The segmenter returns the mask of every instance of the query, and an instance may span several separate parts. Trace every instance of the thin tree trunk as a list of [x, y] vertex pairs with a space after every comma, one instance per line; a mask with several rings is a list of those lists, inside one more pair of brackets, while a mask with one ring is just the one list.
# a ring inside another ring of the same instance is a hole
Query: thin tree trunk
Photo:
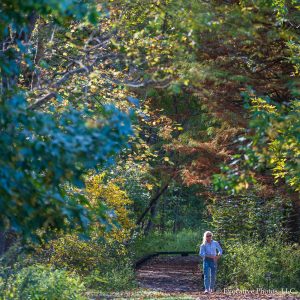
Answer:
[[173, 175], [168, 181], [165, 185], [163, 185], [161, 189], [154, 195], [150, 201], [148, 206], [142, 214], [138, 219], [136, 223], [136, 225], [140, 225], [144, 218], [151, 208], [159, 199], [168, 188], [169, 185], [171, 181], [175, 176], [175, 172]]
[[4, 231], [0, 231], [0, 256], [4, 254], [6, 246], [6, 240], [5, 233]]
[[144, 231], [145, 235], [148, 235], [153, 228], [154, 227], [154, 223], [153, 221], [157, 213], [157, 206], [158, 202], [155, 202], [151, 208], [150, 211], [150, 217], [148, 221], [147, 225]]
[[290, 221], [290, 228], [292, 233], [292, 237], [290, 238], [296, 242], [300, 242], [300, 202], [299, 193], [292, 193], [291, 196], [291, 198], [293, 201], [292, 215], [289, 221]]
[[163, 197], [162, 200], [162, 209], [161, 214], [160, 225], [160, 229], [163, 234], [165, 231], [165, 197]]
[[178, 212], [178, 206], [177, 204], [174, 212], [174, 216], [173, 229], [173, 230], [174, 235], [177, 231], [177, 226]]

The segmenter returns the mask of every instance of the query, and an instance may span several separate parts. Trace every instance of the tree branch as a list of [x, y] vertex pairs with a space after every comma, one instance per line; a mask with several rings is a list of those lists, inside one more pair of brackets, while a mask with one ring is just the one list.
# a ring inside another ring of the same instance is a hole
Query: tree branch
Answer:
[[174, 173], [169, 179], [166, 184], [164, 184], [160, 190], [156, 193], [150, 201], [148, 206], [146, 209], [138, 219], [136, 222], [136, 225], [140, 225], [140, 224], [143, 220], [146, 215], [150, 210], [152, 206], [156, 203], [166, 190], [168, 189], [169, 185], [174, 177], [176, 176], [176, 173]]

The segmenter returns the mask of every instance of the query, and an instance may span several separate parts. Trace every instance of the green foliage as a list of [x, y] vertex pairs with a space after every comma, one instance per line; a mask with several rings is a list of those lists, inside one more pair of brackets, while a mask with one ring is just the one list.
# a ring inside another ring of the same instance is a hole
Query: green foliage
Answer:
[[85, 283], [87, 288], [100, 291], [131, 289], [135, 285], [134, 276], [134, 272], [131, 261], [128, 253], [121, 243], [116, 242], [112, 244], [111, 240], [107, 241], [101, 237], [101, 232], [88, 241], [80, 240], [76, 234], [63, 235], [46, 244], [35, 252], [34, 258], [46, 264], [47, 263], [51, 265], [55, 268], [63, 268], [71, 272], [75, 272], [80, 275]]
[[[245, 194], [241, 194], [236, 196], [218, 197], [211, 199], [208, 209], [212, 217], [212, 220], [211, 224], [215, 229], [216, 234], [218, 234], [221, 240], [236, 240], [245, 241], [258, 239], [284, 232], [287, 238], [291, 229], [289, 223], [291, 218], [293, 205], [291, 200], [283, 198], [279, 196], [269, 196], [259, 195], [250, 190]], [[257, 186], [258, 191], [263, 189]]]
[[[197, 97], [199, 106], [206, 103], [212, 115], [218, 116], [221, 122], [235, 128], [224, 142], [223, 149], [221, 138], [209, 136], [219, 153], [232, 153], [228, 141], [241, 128], [250, 127], [249, 140], [250, 144], [253, 130], [266, 130], [268, 135], [280, 122], [281, 131], [276, 138], [269, 136], [260, 140], [260, 146], [255, 149], [249, 144], [246, 152], [235, 148], [232, 165], [222, 168], [227, 175], [215, 178], [216, 187], [236, 193], [255, 182], [255, 174], [267, 167], [274, 170], [275, 179], [284, 178], [297, 192], [299, 184], [297, 180], [299, 167], [298, 160], [298, 130], [299, 117], [296, 117], [294, 128], [289, 126], [290, 122], [287, 118], [275, 121], [259, 120], [255, 112], [249, 111], [254, 121], [248, 126], [247, 122], [248, 112], [243, 113], [241, 92], [249, 85], [258, 90], [260, 95], [269, 95], [277, 102], [287, 102], [295, 113], [291, 103], [299, 101], [292, 98], [299, 89], [298, 69], [299, 35], [297, 28], [299, 20], [299, 5], [294, 1], [240, 1], [236, 3], [221, 3], [217, 1], [165, 1], [161, 2], [140, 0], [136, 3], [123, 2], [127, 9], [120, 19], [122, 24], [127, 30], [120, 30], [122, 48], [135, 65], [140, 66], [147, 78], [171, 78], [167, 90], [172, 97], [163, 97], [159, 107], [166, 108], [172, 117], [178, 120], [184, 112], [181, 107], [192, 105], [186, 101], [192, 95]], [[198, 134], [196, 143], [205, 139], [206, 135], [201, 133], [198, 126], [193, 130]], [[261, 161], [263, 155], [268, 155], [269, 164], [265, 166]], [[279, 158], [269, 146], [281, 148]], [[183, 142], [189, 132], [193, 133], [186, 123], [187, 130], [182, 135]], [[171, 106], [180, 109], [181, 114], [173, 112]], [[246, 162], [240, 164], [240, 169], [236, 170], [240, 161]], [[280, 141], [287, 141], [285, 147]], [[195, 172], [190, 172], [193, 180]], [[245, 142], [241, 139], [236, 145]], [[278, 141], [269, 143], [273, 138]], [[155, 103], [159, 103], [156, 94]], [[157, 147], [163, 146], [157, 142]], [[138, 21], [134, 18], [138, 14]], [[224, 154], [222, 161], [226, 159]], [[180, 97], [182, 91], [184, 96]]]
[[[1, 291], [6, 295], [12, 294], [17, 296], [16, 291], [17, 287], [12, 283], [16, 281], [17, 276], [20, 272], [25, 273], [23, 270], [36, 270], [36, 265], [38, 265], [38, 270], [47, 270], [52, 271], [57, 270], [58, 274], [69, 276], [71, 281], [80, 278], [81, 285], [78, 281], [78, 285], [84, 292], [89, 291], [99, 292], [129, 290], [135, 287], [135, 275], [130, 254], [124, 249], [124, 245], [117, 242], [113, 243], [102, 239], [101, 232], [88, 241], [80, 239], [76, 233], [70, 234], [57, 234], [56, 238], [49, 242], [37, 245], [33, 244], [31, 248], [24, 248], [18, 242], [13, 246], [1, 257], [0, 264]], [[32, 271], [28, 276], [28, 284], [25, 289], [32, 287], [33, 290], [36, 286], [35, 279], [39, 273]], [[56, 288], [60, 289], [60, 285], [51, 287], [52, 290]], [[61, 275], [55, 275], [53, 278], [57, 278]], [[45, 285], [50, 284], [49, 282], [45, 281]], [[32, 276], [33, 280], [29, 280]], [[53, 295], [53, 299], [57, 299]]]
[[110, 108], [105, 112], [106, 116], [101, 120], [93, 120], [90, 111], [80, 112], [71, 108], [60, 114], [56, 119], [52, 113], [35, 112], [28, 110], [24, 97], [16, 96], [0, 105], [0, 121], [2, 125], [2, 133], [0, 139], [1, 148], [0, 171], [1, 176], [0, 185], [1, 228], [11, 228], [18, 232], [28, 234], [41, 227], [58, 227], [62, 228], [68, 225], [74, 228], [78, 224], [85, 230], [93, 219], [93, 214], [103, 215], [103, 208], [100, 203], [92, 210], [87, 207], [85, 198], [78, 194], [67, 193], [64, 184], [68, 182], [73, 185], [81, 187], [84, 185], [81, 176], [87, 169], [94, 168], [100, 165], [111, 163], [111, 156], [119, 151], [126, 143], [127, 135], [131, 132], [129, 120], [125, 114]]
[[60, 1], [46, 1], [42, 0], [34, 1], [25, 1], [21, 2], [17, 0], [9, 1], [11, 0], [1, 1], [0, 10], [0, 40], [8, 33], [8, 28], [6, 27], [11, 25], [13, 30], [24, 29], [26, 34], [28, 22], [30, 21], [30, 17], [34, 14], [42, 16], [52, 16], [57, 21], [61, 23], [67, 20], [73, 20], [71, 19], [81, 20], [86, 17], [87, 17], [89, 21], [96, 21], [95, 18], [97, 14], [95, 5], [95, 1], [79, 1], [75, 0], [67, 1], [66, 0]]
[[202, 231], [204, 231], [204, 227], [202, 230], [193, 230], [187, 229], [180, 231], [175, 234], [171, 232], [167, 232], [163, 234], [158, 232], [153, 232], [146, 236], [141, 235], [136, 237], [135, 240], [130, 249], [130, 251], [136, 260], [146, 255], [159, 251], [199, 251], [199, 246], [202, 241]]
[[[31, 236], [36, 238], [35, 231], [40, 228], [74, 228], [79, 225], [85, 231], [94, 220], [100, 221], [104, 219], [104, 206], [100, 203], [91, 209], [83, 196], [73, 192], [72, 186], [83, 187], [82, 175], [90, 169], [96, 169], [104, 165], [109, 166], [113, 161], [112, 156], [120, 152], [126, 145], [127, 138], [132, 132], [128, 116], [112, 107], [103, 106], [98, 111], [97, 117], [94, 112], [86, 110], [78, 111], [71, 107], [48, 107], [47, 112], [36, 112], [34, 107], [28, 104], [29, 85], [23, 82], [30, 77], [28, 71], [32, 72], [32, 80], [35, 75], [35, 61], [38, 49], [31, 49], [30, 39], [37, 25], [37, 20], [47, 23], [49, 19], [59, 22], [62, 27], [73, 20], [84, 24], [87, 18], [91, 22], [96, 22], [95, 2], [91, 1], [2, 1], [0, 5], [0, 40], [3, 47], [0, 59], [1, 79], [0, 121], [1, 125], [0, 151], [1, 155], [0, 164], [0, 207], [1, 213], [0, 230], [11, 229], [17, 232], [22, 233], [23, 237]], [[62, 96], [57, 98], [62, 101]]]
[[[216, 187], [235, 194], [265, 178], [257, 174], [272, 175], [278, 184], [284, 180], [295, 192], [300, 190], [299, 157], [299, 5], [296, 0], [218, 1], [187, 0], [146, 1], [112, 0], [107, 3], [111, 13], [98, 24], [96, 7], [104, 11], [105, 1], [86, 0], [34, 1], [5, 0], [0, 3], [1, 85], [0, 118], [0, 229], [9, 228], [31, 237], [42, 227], [48, 235], [53, 228], [76, 229], [72, 234], [57, 236], [50, 244], [45, 243], [31, 256], [26, 257], [26, 265], [38, 260], [68, 270], [58, 274], [44, 266], [15, 266], [20, 272], [10, 278], [11, 267], [2, 266], [12, 288], [8, 292], [29, 294], [39, 284], [38, 277], [56, 278], [58, 282], [69, 272], [76, 272], [83, 277], [87, 287], [99, 290], [120, 290], [134, 286], [132, 260], [151, 252], [167, 250], [197, 250], [207, 221], [212, 217], [215, 233], [222, 245], [227, 240], [228, 257], [224, 256], [224, 272], [234, 271], [234, 279], [241, 286], [265, 285], [264, 274], [269, 269], [277, 275], [282, 273], [285, 280], [274, 279], [274, 286], [297, 284], [280, 268], [286, 268], [296, 279], [299, 273], [292, 269], [292, 253], [285, 258], [278, 246], [269, 240], [265, 248], [256, 244], [258, 238], [283, 232], [289, 234], [291, 202], [271, 193], [263, 196], [252, 193], [232, 198], [212, 192], [209, 187], [211, 174], [218, 172], [218, 165], [232, 156], [232, 161], [223, 167], [223, 172], [214, 178]], [[124, 242], [128, 240], [134, 226], [134, 220], [143, 214], [157, 194], [157, 200], [141, 223], [142, 230], [153, 232], [146, 237], [138, 236], [127, 253]], [[118, 110], [105, 108], [106, 103], [114, 103], [125, 112], [132, 104], [139, 113], [134, 127], [136, 135], [130, 142], [131, 148], [125, 150], [128, 135], [133, 134], [128, 116]], [[241, 94], [249, 84], [258, 92], [251, 95], [248, 105], [243, 112]], [[100, 175], [92, 176], [85, 189], [83, 177], [93, 169], [100, 173], [105, 168], [114, 182]], [[81, 240], [75, 234], [91, 228], [91, 240]], [[216, 198], [208, 208], [211, 215], [205, 216], [206, 197]], [[298, 267], [298, 250], [282, 244], [282, 249], [296, 254]], [[159, 190], [170, 177], [168, 188], [159, 196]], [[71, 102], [77, 109], [89, 106], [90, 110], [77, 110], [65, 105]], [[112, 167], [113, 157], [119, 154], [118, 166]], [[46, 106], [55, 97], [55, 106]], [[245, 251], [236, 241], [245, 242]], [[127, 209], [132, 203], [134, 216]], [[236, 283], [224, 277], [229, 285]], [[269, 188], [259, 186], [259, 192]], [[232, 144], [236, 135], [241, 136]]]
[[2, 299], [18, 299], [23, 300], [30, 299], [51, 300], [55, 299], [70, 300], [72, 299], [77, 300], [87, 299], [81, 295], [84, 290], [84, 286], [80, 279], [77, 275], [68, 272], [64, 270], [55, 269], [42, 265], [37, 264], [22, 269], [16, 274], [10, 277], [7, 282], [0, 282], [0, 295]]
[[122, 261], [121, 259], [114, 260], [112, 259], [110, 264], [106, 264], [105, 271], [100, 271], [96, 269], [86, 276], [85, 279], [86, 285], [95, 290], [107, 292], [127, 291], [132, 289], [136, 287], [135, 271], [134, 270], [131, 262], [127, 257], [123, 257]]
[[266, 289], [293, 289], [293, 291], [300, 291], [299, 277], [300, 275], [300, 249], [299, 244], [286, 243], [282, 241], [282, 235], [276, 234], [271, 237], [265, 238], [259, 238], [254, 241], [249, 241], [245, 242], [239, 241], [233, 242], [228, 240], [224, 246], [224, 255], [219, 262], [219, 285], [226, 288], [253, 289], [261, 288]]
[[205, 216], [206, 211], [205, 206], [205, 198], [200, 194], [202, 189], [195, 185], [190, 187], [182, 186], [176, 182], [172, 182], [168, 189], [162, 197], [158, 205], [158, 212], [156, 218], [153, 220], [156, 226], [154, 226], [163, 232], [165, 231], [181, 232], [183, 229], [199, 231], [199, 228], [203, 227], [207, 220]]
[[[295, 71], [295, 76], [299, 75], [300, 69], [300, 43], [296, 41], [290, 40], [292, 41], [287, 42], [287, 45], [289, 49], [290, 54], [289, 57], [289, 61], [293, 64]], [[295, 97], [299, 97], [299, 91], [297, 85], [291, 85], [290, 87], [292, 92]]]
[[[290, 289], [299, 289], [298, 281], [295, 278], [299, 277], [300, 252], [299, 244], [292, 244], [291, 239], [292, 232], [296, 229], [291, 228], [291, 222], [293, 211], [293, 204], [291, 199], [285, 198], [276, 194], [276, 191], [270, 191], [267, 186], [261, 186], [255, 185], [255, 189], [250, 189], [245, 193], [240, 193], [234, 196], [219, 195], [210, 200], [208, 209], [212, 217], [211, 225], [215, 234], [220, 242], [224, 251], [224, 255], [219, 262], [219, 286], [223, 288], [255, 289], [259, 288]], [[295, 237], [299, 234], [295, 231]], [[266, 279], [270, 275], [272, 279]]]
[[252, 139], [253, 143], [251, 146], [257, 157], [260, 163], [265, 163], [267, 167], [271, 168], [273, 175], [277, 181], [280, 179], [284, 179], [289, 186], [296, 191], [300, 191], [300, 165], [299, 161], [300, 155], [300, 101], [298, 100], [291, 101], [287, 106], [281, 105], [277, 105], [267, 99], [257, 98], [252, 99], [250, 128], [256, 131]]
[[42, 0], [34, 1], [1, 1], [0, 8], [0, 40], [3, 46], [3, 54], [0, 58], [1, 80], [2, 88], [1, 93], [5, 98], [7, 93], [14, 94], [19, 87], [18, 79], [25, 66], [33, 71], [36, 51], [30, 47], [29, 41], [36, 24], [38, 18], [48, 18], [63, 25], [67, 22], [74, 21], [83, 21], [87, 19], [91, 22], [96, 23], [98, 13], [94, 1], [79, 1], [75, 0], [67, 1], [46, 1]]
[[235, 193], [245, 188], [249, 188], [250, 183], [256, 183], [255, 174], [256, 170], [270, 169], [277, 183], [282, 178], [294, 191], [300, 191], [300, 164], [299, 166], [300, 148], [300, 117], [299, 100], [292, 101], [287, 105], [279, 105], [267, 98], [254, 97], [249, 99], [250, 103], [247, 106], [250, 112], [249, 134], [240, 138], [236, 141], [239, 145], [239, 149], [240, 153], [233, 156], [230, 163], [222, 168], [223, 173], [214, 176], [214, 181], [216, 189], [224, 189], [231, 193]]

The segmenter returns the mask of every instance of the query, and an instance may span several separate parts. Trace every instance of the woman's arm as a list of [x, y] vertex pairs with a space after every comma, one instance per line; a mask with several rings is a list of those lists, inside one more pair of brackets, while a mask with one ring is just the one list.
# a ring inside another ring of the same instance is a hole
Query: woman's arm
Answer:
[[218, 251], [218, 255], [221, 256], [223, 253], [223, 251], [219, 243], [217, 241], [216, 243], [216, 247]]
[[201, 245], [200, 248], [199, 254], [204, 260], [205, 256], [205, 249], [204, 245]]

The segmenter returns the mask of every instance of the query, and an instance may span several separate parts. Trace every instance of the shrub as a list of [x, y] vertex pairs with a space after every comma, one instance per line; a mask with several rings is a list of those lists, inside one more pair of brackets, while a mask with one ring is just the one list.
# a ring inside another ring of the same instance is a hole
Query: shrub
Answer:
[[225, 256], [220, 260], [219, 269], [219, 284], [223, 287], [231, 287], [247, 289], [265, 288], [280, 289], [291, 289], [300, 290], [300, 248], [299, 244], [290, 244], [282, 242], [279, 238], [272, 237], [264, 240], [263, 243], [258, 242], [252, 242], [238, 243], [240, 242], [227, 243], [224, 248], [225, 250]]
[[51, 300], [55, 299], [68, 300], [75, 299], [73, 300], [87, 299], [81, 295], [84, 290], [84, 286], [80, 279], [77, 275], [68, 272], [64, 270], [55, 270], [47, 266], [41, 265], [35, 265], [24, 268], [14, 275], [10, 277], [6, 283], [2, 282], [1, 287], [1, 298], [6, 299], [20, 299], [24, 300], [31, 299]]
[[215, 229], [213, 234], [220, 237], [221, 240], [227, 240], [230, 238], [246, 242], [250, 239], [259, 239], [279, 234], [283, 231], [287, 233], [280, 239], [285, 239], [288, 237], [292, 236], [289, 226], [289, 220], [291, 220], [292, 211], [292, 200], [288, 198], [284, 198], [280, 196], [269, 197], [260, 195], [257, 194], [263, 193], [261, 186], [255, 186], [259, 192], [250, 190], [245, 194], [240, 194], [236, 196], [223, 196], [215, 199], [211, 199], [209, 210], [212, 216], [212, 225]]
[[135, 274], [132, 265], [128, 259], [124, 258], [124, 261], [116, 262], [111, 262], [110, 266], [106, 265], [106, 270], [101, 272], [96, 269], [91, 272], [85, 279], [86, 284], [90, 287], [97, 290], [106, 291], [112, 291], [117, 292], [115, 291], [129, 290], [135, 287]]
[[107, 226], [103, 226], [102, 222], [96, 222], [90, 227], [89, 240], [79, 238], [76, 231], [69, 234], [61, 233], [57, 233], [56, 238], [46, 243], [36, 251], [36, 260], [40, 260], [44, 263], [48, 263], [57, 268], [63, 268], [71, 272], [76, 271], [85, 281], [87, 287], [98, 290], [125, 289], [134, 284], [133, 273], [125, 244], [134, 226], [134, 222], [130, 218], [130, 212], [129, 208], [132, 203], [125, 192], [116, 184], [114, 180], [108, 181], [104, 181], [105, 173], [91, 176], [86, 179], [86, 194], [89, 201], [89, 205], [97, 207], [98, 203], [104, 203], [110, 211], [106, 218]]
[[[44, 263], [48, 262], [55, 268], [63, 268], [71, 272], [76, 271], [84, 280], [86, 287], [101, 291], [111, 290], [115, 288], [119, 290], [126, 289], [134, 285], [134, 273], [131, 262], [128, 256], [129, 255], [124, 246], [118, 242], [112, 243], [111, 240], [108, 244], [105, 239], [93, 238], [87, 241], [81, 240], [74, 234], [66, 234], [46, 245], [45, 249], [38, 252], [37, 260], [42, 258]], [[119, 278], [119, 283], [117, 282], [117, 278]]]

